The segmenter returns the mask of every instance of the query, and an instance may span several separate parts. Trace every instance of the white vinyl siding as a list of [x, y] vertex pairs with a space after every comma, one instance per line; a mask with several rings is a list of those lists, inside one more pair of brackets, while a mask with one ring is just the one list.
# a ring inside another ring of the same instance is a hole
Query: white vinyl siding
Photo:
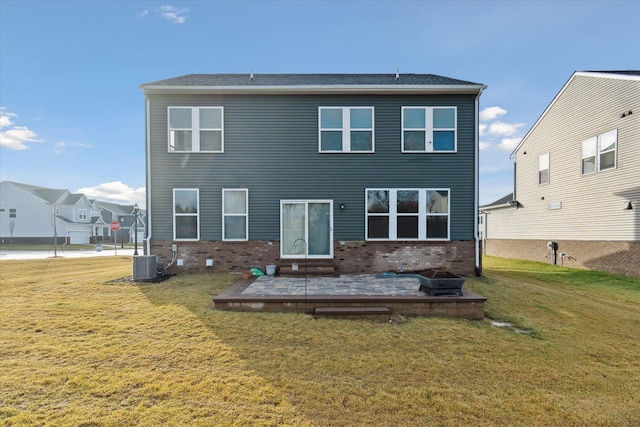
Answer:
[[199, 240], [199, 189], [174, 189], [173, 205], [174, 207], [173, 236], [174, 240]]
[[224, 138], [223, 125], [224, 121], [223, 112], [223, 107], [168, 107], [168, 134], [169, 136], [168, 147], [169, 152], [203, 152], [220, 153], [224, 152]]
[[248, 240], [248, 189], [222, 189], [222, 208], [223, 216], [222, 220], [223, 240], [232, 241], [244, 241]]
[[375, 151], [374, 134], [374, 107], [319, 107], [319, 152], [325, 153], [338, 152], [359, 152], [370, 153]]
[[449, 189], [367, 189], [365, 194], [366, 202], [366, 220], [365, 231], [367, 240], [449, 240], [450, 221], [449, 216]]
[[457, 148], [457, 107], [415, 107], [402, 107], [402, 152], [412, 153], [431, 152], [456, 152]]

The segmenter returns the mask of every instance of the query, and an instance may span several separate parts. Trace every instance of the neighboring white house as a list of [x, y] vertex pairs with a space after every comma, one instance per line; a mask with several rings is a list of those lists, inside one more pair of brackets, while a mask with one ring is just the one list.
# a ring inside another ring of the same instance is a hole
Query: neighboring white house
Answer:
[[512, 153], [515, 171], [514, 193], [510, 200], [502, 199], [479, 209], [484, 229], [485, 253], [489, 255], [543, 261], [570, 266], [640, 276], [640, 71], [575, 72]]
[[[123, 206], [89, 199], [83, 194], [72, 194], [69, 190], [48, 188], [3, 180], [0, 184], [0, 241], [5, 244], [14, 243], [52, 243], [55, 237], [58, 243], [85, 244], [114, 240], [109, 225], [113, 219], [120, 220], [110, 213], [114, 210], [121, 212], [123, 229], [126, 230], [126, 241], [133, 240], [133, 234], [128, 235], [134, 220], [133, 206]], [[139, 241], [142, 241], [145, 231], [143, 213], [141, 211], [138, 225]], [[102, 217], [108, 215], [107, 221]], [[109, 207], [104, 209], [103, 204]]]

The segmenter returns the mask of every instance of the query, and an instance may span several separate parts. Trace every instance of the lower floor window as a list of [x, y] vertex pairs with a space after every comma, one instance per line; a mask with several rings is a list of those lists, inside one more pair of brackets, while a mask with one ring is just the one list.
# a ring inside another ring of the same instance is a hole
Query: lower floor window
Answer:
[[199, 240], [199, 189], [174, 189], [174, 240]]
[[248, 239], [248, 189], [223, 189], [223, 240], [230, 240], [243, 241]]
[[449, 240], [449, 189], [366, 189], [366, 236], [368, 240]]

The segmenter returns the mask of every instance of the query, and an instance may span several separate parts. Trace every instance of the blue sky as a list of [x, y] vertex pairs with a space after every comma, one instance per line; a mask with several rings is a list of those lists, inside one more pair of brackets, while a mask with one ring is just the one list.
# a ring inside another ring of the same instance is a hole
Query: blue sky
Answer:
[[508, 155], [575, 71], [640, 69], [640, 0], [606, 1], [276, 1], [112, 1], [0, 0], [0, 179], [83, 192], [101, 200], [144, 203], [144, 100], [139, 84], [191, 73], [296, 73], [396, 73], [432, 73], [488, 85], [481, 99], [480, 204], [487, 204], [511, 192], [513, 167]]

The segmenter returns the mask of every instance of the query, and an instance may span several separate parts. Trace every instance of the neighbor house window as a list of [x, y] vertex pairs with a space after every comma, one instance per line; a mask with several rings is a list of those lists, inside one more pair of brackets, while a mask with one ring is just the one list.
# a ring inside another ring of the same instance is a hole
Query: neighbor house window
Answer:
[[223, 240], [228, 240], [243, 241], [248, 240], [248, 189], [223, 189]]
[[319, 107], [319, 152], [374, 152], [374, 107]]
[[87, 218], [87, 210], [85, 209], [79, 209], [78, 212], [78, 219], [81, 220], [86, 220]]
[[169, 151], [174, 152], [224, 152], [223, 126], [223, 107], [168, 107], [168, 119]]
[[449, 189], [366, 189], [366, 234], [367, 240], [449, 240]]
[[199, 240], [199, 189], [174, 189], [174, 240]]
[[457, 107], [402, 107], [402, 152], [455, 152], [457, 148]]
[[616, 161], [617, 139], [617, 129], [616, 129], [582, 141], [581, 152], [581, 168], [582, 174], [587, 174], [599, 171], [615, 168]]
[[9, 211], [9, 218], [16, 218], [17, 214], [17, 212], [15, 208], [10, 208]]
[[538, 175], [538, 184], [545, 184], [549, 183], [550, 156], [548, 152], [539, 156]]

